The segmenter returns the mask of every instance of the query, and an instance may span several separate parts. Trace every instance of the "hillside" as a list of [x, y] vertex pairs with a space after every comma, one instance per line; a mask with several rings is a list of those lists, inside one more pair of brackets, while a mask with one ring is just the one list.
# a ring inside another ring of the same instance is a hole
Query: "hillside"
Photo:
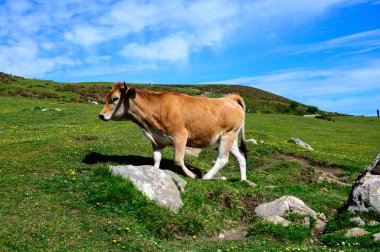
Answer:
[[[353, 216], [344, 209], [352, 182], [361, 170], [373, 160], [380, 150], [378, 135], [380, 131], [380, 119], [372, 117], [333, 116], [334, 121], [317, 120], [294, 115], [251, 113], [246, 113], [246, 137], [264, 141], [257, 145], [248, 142], [247, 178], [258, 185], [254, 187], [239, 181], [239, 168], [233, 157], [216, 177], [226, 176], [227, 180], [206, 180], [185, 178], [187, 182], [185, 192], [181, 194], [184, 205], [177, 214], [155, 204], [134, 188], [131, 182], [110, 174], [107, 166], [121, 164], [153, 164], [151, 144], [143, 139], [140, 128], [131, 122], [119, 121], [102, 122], [98, 117], [103, 105], [69, 101], [79, 93], [68, 90], [56, 90], [61, 87], [83, 86], [83, 90], [105, 89], [109, 83], [62, 84], [10, 76], [5, 76], [6, 82], [2, 77], [0, 103], [0, 216], [2, 223], [0, 230], [0, 251], [233, 251], [378, 251], [380, 243], [372, 240], [372, 235], [380, 232], [380, 224], [363, 227], [370, 233], [360, 238], [346, 238], [343, 231], [358, 225], [349, 220]], [[302, 200], [319, 214], [324, 214], [329, 222], [323, 234], [315, 233], [313, 220], [306, 226], [302, 223], [304, 217], [296, 214], [287, 216], [295, 221], [288, 227], [282, 227], [259, 219], [254, 210], [257, 205], [279, 198], [285, 195], [292, 195]], [[185, 156], [185, 162], [205, 173], [210, 169], [217, 155], [216, 148], [207, 148], [202, 150], [199, 157]], [[168, 147], [164, 149], [161, 169], [169, 169], [182, 176], [173, 164], [173, 149]], [[303, 149], [288, 141], [292, 137], [298, 137], [313, 147], [314, 151]], [[189, 92], [210, 92], [202, 86], [171, 86]], [[43, 93], [57, 94], [61, 97], [36, 98]], [[333, 180], [321, 179], [321, 171], [330, 174]], [[220, 238], [220, 233], [236, 231], [235, 235]], [[366, 221], [373, 217], [373, 213], [360, 215]], [[241, 230], [248, 230], [248, 235], [242, 235]], [[18, 95], [23, 88], [28, 93]], [[154, 85], [153, 88], [168, 88]]]
[[[216, 98], [231, 93], [238, 93], [244, 97], [248, 113], [253, 112], [257, 113], [288, 114], [300, 115], [318, 112], [311, 106], [307, 106], [280, 96], [252, 87], [233, 85], [164, 85], [156, 84], [152, 85], [144, 84], [135, 84], [128, 84], [137, 88], [145, 88], [155, 91], [174, 91], [198, 96], [203, 95]], [[55, 98], [61, 101], [72, 102], [81, 102], [96, 101], [102, 103], [104, 102], [105, 95], [108, 91], [108, 87], [114, 83], [56, 83], [58, 82], [31, 79], [0, 73], [0, 96], [13, 96], [34, 97], [42, 99], [47, 98]]]

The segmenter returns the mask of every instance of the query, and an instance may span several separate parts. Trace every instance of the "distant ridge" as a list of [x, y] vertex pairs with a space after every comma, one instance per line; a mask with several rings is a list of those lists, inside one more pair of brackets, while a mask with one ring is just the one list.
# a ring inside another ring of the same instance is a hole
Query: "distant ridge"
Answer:
[[[206, 96], [212, 98], [217, 98], [232, 93], [238, 93], [243, 97], [246, 103], [247, 112], [260, 113], [285, 114], [303, 115], [310, 113], [323, 112], [312, 106], [308, 106], [275, 94], [256, 88], [238, 85], [218, 84], [173, 84], [169, 85], [159, 84], [149, 84], [131, 83], [128, 85], [138, 88], [145, 88], [154, 91], [170, 91], [184, 93], [195, 96]], [[51, 98], [67, 102], [81, 102], [86, 103], [89, 101], [96, 101], [100, 103], [104, 103], [104, 99], [108, 91], [108, 87], [114, 84], [111, 82], [92, 82], [70, 83], [61, 83], [48, 80], [42, 80], [26, 78], [12, 75], [6, 73], [0, 72], [0, 96], [11, 96], [16, 97], [18, 96], [38, 98], [42, 99]]]

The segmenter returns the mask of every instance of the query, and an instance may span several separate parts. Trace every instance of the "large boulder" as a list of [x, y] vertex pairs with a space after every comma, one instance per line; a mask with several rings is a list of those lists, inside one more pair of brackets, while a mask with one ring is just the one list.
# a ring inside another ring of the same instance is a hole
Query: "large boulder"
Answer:
[[313, 218], [317, 219], [317, 213], [309, 207], [301, 200], [293, 196], [284, 196], [280, 198], [268, 203], [261, 204], [255, 208], [255, 213], [259, 216], [263, 218], [274, 216], [283, 216], [289, 212], [293, 212], [312, 216]]
[[179, 212], [178, 211], [183, 204], [181, 198], [179, 189], [183, 192], [187, 182], [174, 173], [168, 170], [161, 170], [148, 165], [141, 166], [125, 165], [119, 165], [117, 166], [111, 166], [110, 168], [113, 174], [120, 175], [125, 178], [131, 180], [135, 187], [146, 195], [150, 199], [156, 201], [159, 205], [164, 206], [170, 209], [175, 212]]
[[373, 210], [380, 215], [380, 171], [379, 173], [380, 165], [380, 153], [373, 163], [364, 169], [354, 182], [352, 188], [348, 201], [348, 209], [352, 211], [367, 212], [365, 211]]

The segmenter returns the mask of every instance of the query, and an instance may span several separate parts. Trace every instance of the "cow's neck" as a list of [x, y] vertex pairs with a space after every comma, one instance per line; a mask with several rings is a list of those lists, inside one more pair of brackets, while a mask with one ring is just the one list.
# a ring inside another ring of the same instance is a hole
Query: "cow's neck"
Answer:
[[160, 103], [155, 102], [155, 94], [146, 90], [137, 90], [135, 99], [129, 99], [129, 108], [128, 113], [131, 118], [131, 120], [144, 129], [149, 132], [156, 131], [156, 130], [163, 131], [161, 125], [162, 125], [159, 121], [160, 119], [157, 114], [152, 108], [157, 108], [157, 106], [160, 106]]

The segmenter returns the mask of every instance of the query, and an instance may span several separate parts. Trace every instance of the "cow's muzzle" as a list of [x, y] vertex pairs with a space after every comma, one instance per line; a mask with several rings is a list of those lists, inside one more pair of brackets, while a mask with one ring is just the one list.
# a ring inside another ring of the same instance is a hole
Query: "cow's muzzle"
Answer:
[[104, 121], [108, 121], [109, 120], [105, 118], [104, 114], [99, 114], [99, 118]]

